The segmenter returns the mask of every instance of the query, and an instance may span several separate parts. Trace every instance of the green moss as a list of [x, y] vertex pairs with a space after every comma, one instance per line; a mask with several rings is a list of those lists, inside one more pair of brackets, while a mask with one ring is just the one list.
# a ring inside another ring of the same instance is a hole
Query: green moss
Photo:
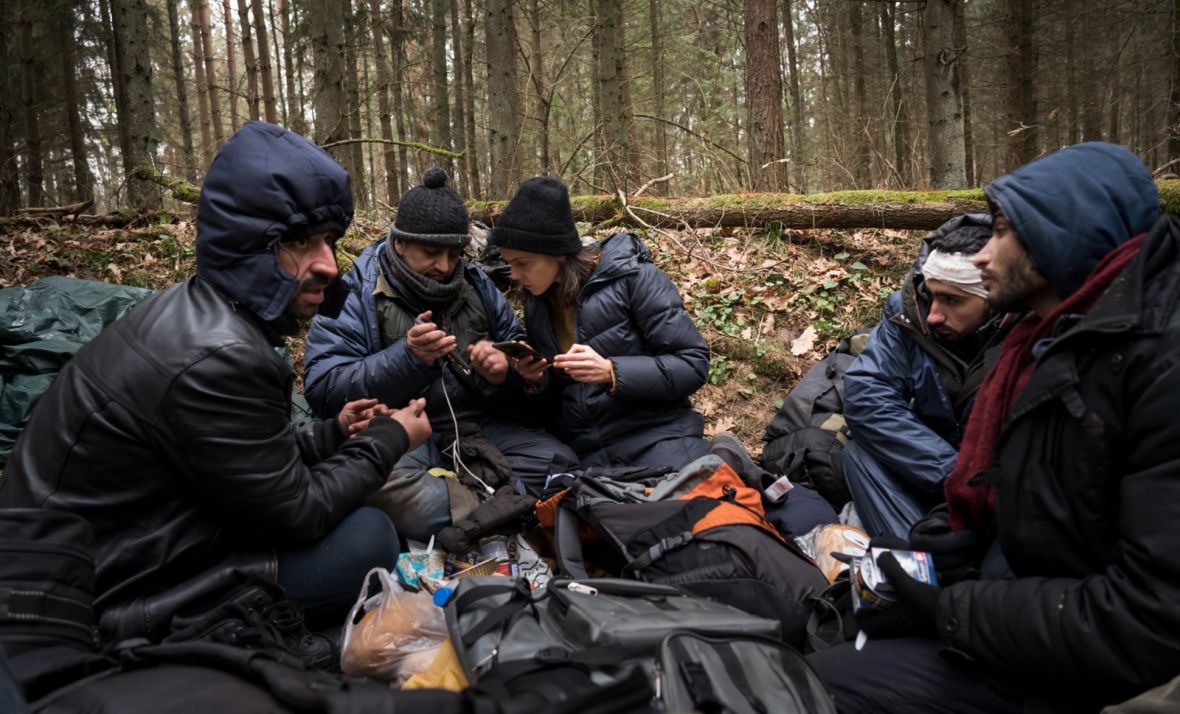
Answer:
[[1167, 213], [1173, 213], [1180, 214], [1180, 179], [1165, 179], [1156, 182], [1160, 195], [1162, 210]]

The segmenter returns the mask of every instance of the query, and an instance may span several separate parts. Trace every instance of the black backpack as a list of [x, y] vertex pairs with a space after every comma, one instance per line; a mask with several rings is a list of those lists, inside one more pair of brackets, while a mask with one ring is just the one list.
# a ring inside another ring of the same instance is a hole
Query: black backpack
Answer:
[[850, 440], [848, 428], [843, 416], [844, 389], [843, 376], [867, 341], [870, 330], [863, 329], [843, 338], [835, 349], [809, 370], [803, 378], [789, 393], [763, 435], [762, 465], [768, 471], [787, 476], [791, 481], [814, 489], [838, 510], [851, 500], [843, 475], [841, 461], [843, 448]]

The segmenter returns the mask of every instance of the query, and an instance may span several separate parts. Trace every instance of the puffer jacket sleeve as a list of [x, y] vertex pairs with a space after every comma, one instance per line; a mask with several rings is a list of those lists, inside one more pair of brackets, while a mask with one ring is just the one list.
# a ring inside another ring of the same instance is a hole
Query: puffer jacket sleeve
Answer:
[[844, 415], [856, 443], [892, 474], [927, 490], [937, 491], [957, 460], [957, 450], [919, 419], [911, 405], [913, 360], [926, 359], [919, 348], [904, 336], [901, 328], [890, 319], [900, 308], [900, 295], [896, 294], [887, 303], [884, 318], [874, 329], [864, 350], [850, 366], [844, 377]]
[[363, 398], [374, 398], [391, 407], [399, 408], [420, 394], [440, 376], [438, 367], [426, 365], [408, 349], [404, 337], [381, 349], [372, 297], [366, 294], [361, 285], [361, 274], [371, 262], [356, 267], [344, 276], [349, 294], [339, 316], [333, 319], [317, 315], [308, 333], [304, 363], [305, 394], [314, 413], [322, 419], [336, 415], [347, 402]]
[[260, 547], [306, 543], [319, 539], [381, 485], [408, 445], [405, 430], [391, 421], [349, 439], [333, 454], [311, 465], [305, 463], [294, 425], [289, 419], [284, 369], [259, 346], [236, 342], [213, 351], [180, 374], [171, 387], [157, 420], [164, 448], [170, 450], [202, 502], [234, 528], [252, 535]]
[[615, 397], [643, 401], [668, 401], [688, 398], [706, 383], [709, 367], [709, 353], [707, 345], [683, 305], [677, 288], [665, 274], [650, 263], [641, 263], [637, 272], [627, 278], [629, 283], [630, 309], [642, 337], [645, 355], [616, 356], [606, 355], [613, 362], [616, 380]]
[[526, 335], [516, 315], [502, 293], [497, 289], [492, 281], [483, 271], [476, 268], [474, 272], [474, 281], [480, 297], [485, 306], [490, 324], [490, 337], [493, 342], [526, 340]]
[[[940, 598], [937, 617], [944, 642], [976, 658], [1045, 681], [1071, 681], [1085, 676], [1088, 685], [1108, 685], [1137, 692], [1175, 677], [1180, 656], [1180, 519], [1175, 516], [1180, 498], [1180, 441], [1177, 437], [1175, 395], [1180, 393], [1180, 364], [1174, 356], [1161, 359], [1168, 366], [1133, 392], [1143, 396], [1127, 409], [1120, 442], [1127, 448], [1117, 461], [1125, 471], [1109, 475], [1110, 493], [1094, 496], [1110, 500], [1114, 542], [1106, 555], [1110, 563], [1085, 578], [1022, 577], [1003, 581], [969, 581], [949, 586]], [[1027, 464], [1026, 469], [1046, 468], [1039, 464]], [[1176, 346], [1159, 354], [1175, 355]], [[1027, 473], [1031, 482], [1037, 473]]]

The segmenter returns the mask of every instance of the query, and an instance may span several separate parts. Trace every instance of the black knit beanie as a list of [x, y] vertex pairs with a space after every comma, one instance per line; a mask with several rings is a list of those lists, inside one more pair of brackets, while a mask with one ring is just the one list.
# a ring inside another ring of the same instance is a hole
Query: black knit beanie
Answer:
[[468, 231], [468, 212], [463, 201], [455, 190], [447, 185], [448, 177], [445, 171], [438, 167], [430, 167], [423, 176], [423, 183], [406, 192], [399, 203], [394, 223], [389, 232], [390, 237], [410, 242], [451, 247], [464, 247], [471, 241]]
[[567, 188], [560, 180], [550, 177], [538, 176], [524, 181], [495, 223], [489, 239], [490, 243], [498, 247], [551, 255], [573, 255], [581, 250], [582, 245], [573, 217]]

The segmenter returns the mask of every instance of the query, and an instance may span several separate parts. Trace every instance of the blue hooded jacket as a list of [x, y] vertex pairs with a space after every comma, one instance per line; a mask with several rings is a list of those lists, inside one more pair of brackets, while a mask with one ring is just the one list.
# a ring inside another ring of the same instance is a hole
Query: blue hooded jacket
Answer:
[[197, 273], [234, 301], [242, 304], [267, 323], [281, 316], [300, 283], [280, 266], [274, 250], [268, 250], [277, 242], [326, 223], [346, 229], [353, 218], [353, 201], [348, 173], [321, 148], [302, 137], [276, 125], [253, 121], [246, 123], [223, 147], [213, 162], [203, 181], [197, 215]]
[[1010, 222], [1018, 239], [1026, 248], [1034, 267], [1052, 284], [1063, 300], [1077, 290], [1100, 260], [1118, 245], [1149, 230], [1159, 215], [1159, 195], [1153, 179], [1141, 160], [1123, 146], [1103, 142], [1087, 142], [1062, 149], [1001, 176], [985, 188], [987, 198], [999, 208]]

